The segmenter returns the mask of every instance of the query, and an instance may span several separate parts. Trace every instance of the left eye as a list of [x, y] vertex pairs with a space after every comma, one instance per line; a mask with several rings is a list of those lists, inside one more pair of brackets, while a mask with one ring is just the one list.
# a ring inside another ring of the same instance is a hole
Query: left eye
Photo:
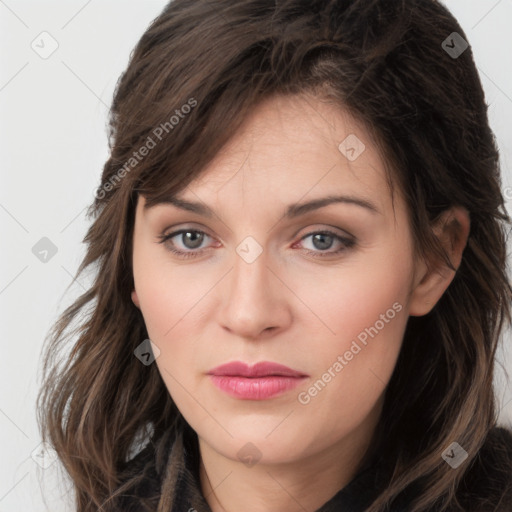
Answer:
[[[166, 235], [159, 235], [160, 243], [168, 243], [168, 249], [177, 256], [183, 258], [191, 258], [199, 256], [206, 249], [201, 246], [206, 239], [211, 237], [203, 231], [190, 229], [183, 229]], [[340, 253], [354, 246], [356, 241], [352, 238], [344, 237], [334, 232], [328, 230], [324, 230], [310, 233], [302, 237], [298, 243], [310, 238], [313, 244], [313, 249], [305, 248], [305, 252], [315, 256], [322, 257]], [[336, 240], [341, 247], [336, 250], [326, 251], [330, 249]], [[176, 247], [175, 237], [182, 245], [182, 247]]]
[[[327, 256], [340, 253], [354, 246], [356, 241], [348, 237], [344, 237], [334, 232], [327, 230], [321, 231], [310, 233], [301, 238], [301, 241], [310, 238], [315, 250], [306, 249], [306, 252], [314, 254], [321, 257]], [[327, 252], [327, 249], [330, 249], [336, 240], [340, 246], [338, 249]]]

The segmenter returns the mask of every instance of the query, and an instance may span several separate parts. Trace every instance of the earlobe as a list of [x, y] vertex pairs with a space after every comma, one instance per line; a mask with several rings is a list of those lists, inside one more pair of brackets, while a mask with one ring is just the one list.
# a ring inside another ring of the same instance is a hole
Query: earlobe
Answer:
[[[455, 276], [456, 271], [448, 267], [444, 261], [437, 262], [429, 268], [423, 260], [418, 273], [419, 277], [412, 292], [409, 310], [409, 316], [423, 316], [430, 312], [449, 286]], [[462, 255], [467, 243], [470, 230], [470, 219], [469, 212], [464, 207], [454, 207], [445, 211], [433, 227], [433, 231], [440, 241], [454, 268], [458, 269], [462, 259]]]
[[135, 290], [134, 289], [131, 293], [131, 298], [133, 302], [136, 306], [136, 307], [140, 309], [140, 305], [139, 300], [137, 294]]

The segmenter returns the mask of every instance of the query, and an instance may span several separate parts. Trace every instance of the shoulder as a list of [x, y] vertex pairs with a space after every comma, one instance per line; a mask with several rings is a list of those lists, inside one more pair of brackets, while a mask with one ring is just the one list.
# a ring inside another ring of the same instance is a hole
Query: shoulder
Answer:
[[512, 431], [502, 427], [494, 427], [488, 434], [484, 443], [465, 474], [457, 494], [460, 502], [466, 504], [467, 510], [502, 512], [510, 512], [512, 508]]
[[[447, 507], [441, 503], [434, 508], [428, 509], [432, 512], [458, 512], [462, 510], [470, 512], [512, 512], [512, 431], [496, 426], [489, 431], [482, 446], [466, 468], [456, 489], [454, 498]], [[401, 494], [394, 504], [393, 511], [405, 512], [410, 510], [411, 503], [425, 491], [421, 484], [413, 485]]]
[[121, 481], [116, 492], [115, 505], [117, 510], [124, 512], [143, 512], [154, 510], [155, 503], [158, 503], [161, 491], [162, 473], [167, 459], [168, 451], [170, 444], [167, 439], [162, 439], [157, 443], [149, 442], [139, 453], [126, 462], [120, 476]]
[[495, 427], [490, 431], [484, 444], [481, 450], [481, 454], [485, 454], [495, 460], [510, 461], [512, 454], [512, 430], [502, 427]]

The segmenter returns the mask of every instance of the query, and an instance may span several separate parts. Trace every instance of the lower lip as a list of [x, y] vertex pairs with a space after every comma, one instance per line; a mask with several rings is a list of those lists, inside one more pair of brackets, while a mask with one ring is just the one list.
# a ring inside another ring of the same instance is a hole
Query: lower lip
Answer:
[[304, 379], [304, 377], [270, 376], [255, 378], [249, 378], [238, 376], [224, 376], [210, 375], [213, 384], [229, 395], [239, 399], [254, 400], [265, 400], [282, 394], [298, 386]]

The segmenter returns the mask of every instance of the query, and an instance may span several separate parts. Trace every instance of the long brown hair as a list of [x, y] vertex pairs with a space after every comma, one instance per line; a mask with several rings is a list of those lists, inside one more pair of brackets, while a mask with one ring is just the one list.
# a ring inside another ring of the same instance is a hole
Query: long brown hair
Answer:
[[[499, 152], [487, 119], [487, 107], [470, 45], [454, 57], [443, 42], [454, 48], [453, 32], [467, 42], [466, 34], [446, 8], [436, 0], [173, 0], [150, 25], [131, 54], [129, 65], [118, 81], [110, 113], [109, 156], [88, 214], [94, 220], [86, 235], [87, 252], [76, 277], [89, 267], [97, 273], [92, 287], [64, 312], [49, 334], [43, 365], [45, 379], [38, 398], [38, 419], [43, 437], [56, 451], [73, 482], [78, 512], [109, 509], [131, 454], [150, 440], [155, 446], [155, 464], [162, 464], [164, 442], [181, 419], [155, 364], [145, 366], [134, 355], [134, 350], [148, 337], [143, 318], [129, 297], [133, 286], [131, 254], [136, 194], [143, 194], [148, 204], [183, 189], [200, 173], [236, 131], [251, 109], [269, 95], [307, 93], [350, 111], [375, 138], [386, 161], [391, 182], [400, 187], [406, 199], [417, 252], [431, 261], [441, 257], [449, 265], [431, 226], [448, 207], [459, 204], [470, 212], [471, 230], [460, 267], [447, 290], [429, 315], [409, 318], [400, 356], [388, 387], [377, 439], [378, 453], [389, 467], [390, 477], [368, 512], [386, 510], [402, 493], [415, 488], [415, 500], [409, 510], [492, 510], [501, 498], [470, 496], [471, 473], [481, 463], [479, 453], [498, 417], [493, 388], [494, 357], [502, 331], [510, 320], [512, 289], [506, 273], [506, 230], [509, 222], [500, 188]], [[468, 460], [456, 471], [443, 461], [440, 454], [455, 440], [468, 452]], [[500, 474], [511, 471], [512, 463], [504, 455], [494, 469]], [[58, 357], [66, 342], [72, 343], [69, 355]], [[458, 50], [465, 48], [457, 37]]]

